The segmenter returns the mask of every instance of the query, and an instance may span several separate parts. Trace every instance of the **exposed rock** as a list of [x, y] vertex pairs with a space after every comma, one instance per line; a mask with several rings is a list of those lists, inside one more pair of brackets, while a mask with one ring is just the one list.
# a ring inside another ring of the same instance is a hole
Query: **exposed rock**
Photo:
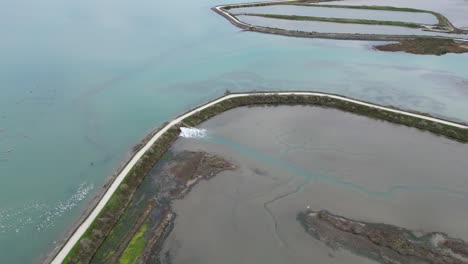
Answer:
[[428, 233], [418, 237], [411, 231], [406, 229], [386, 224], [361, 222], [349, 219], [332, 214], [326, 211], [308, 211], [299, 213], [297, 217], [307, 232], [317, 239], [323, 242], [334, 249], [343, 248], [351, 251], [357, 254], [386, 264], [390, 263], [419, 264], [423, 263], [440, 264], [459, 264], [468, 263], [468, 244], [461, 240], [452, 238], [443, 233], [437, 232]]
[[439, 55], [443, 55], [449, 53], [464, 53], [468, 52], [468, 48], [467, 46], [450, 39], [421, 38], [409, 40], [403, 40], [399, 43], [382, 45], [374, 47], [378, 50], [383, 51], [403, 51], [409, 53], [418, 54]]

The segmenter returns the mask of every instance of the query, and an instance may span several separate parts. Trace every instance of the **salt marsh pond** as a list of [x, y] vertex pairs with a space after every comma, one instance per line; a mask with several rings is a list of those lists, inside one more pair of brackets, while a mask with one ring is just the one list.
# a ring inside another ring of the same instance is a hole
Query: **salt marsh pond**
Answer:
[[[234, 14], [246, 13], [277, 14], [301, 16], [326, 17], [335, 18], [363, 19], [376, 20], [410, 22], [424, 24], [437, 24], [438, 20], [433, 14], [395, 11], [376, 10], [356, 9], [337, 8], [314, 6], [277, 5], [272, 5], [270, 6], [258, 6], [243, 8], [235, 8], [229, 11]], [[337, 2], [331, 2], [334, 4]]]
[[175, 225], [163, 248], [163, 263], [311, 263], [374, 263], [368, 260], [341, 249], [332, 250], [307, 234], [296, 219], [296, 214], [304, 209], [317, 210], [325, 209], [344, 216], [365, 221], [391, 224], [419, 232], [440, 231], [461, 239], [468, 240], [468, 202], [467, 183], [466, 179], [468, 146], [427, 132], [330, 109], [305, 106], [281, 106], [277, 107], [247, 107], [231, 110], [213, 118], [199, 126], [209, 132], [205, 138], [180, 139], [172, 146], [172, 151], [203, 151], [221, 156], [237, 166], [236, 170], [223, 172], [208, 181], [203, 181], [196, 185], [184, 199], [176, 201], [173, 205], [176, 214]]
[[402, 7], [415, 8], [419, 9], [432, 10], [440, 13], [447, 17], [454, 25], [460, 28], [464, 28], [468, 29], [468, 16], [466, 15], [468, 11], [468, 6], [464, 0], [448, 0], [443, 2], [442, 5], [440, 1], [434, 0], [413, 0], [409, 1], [389, 0], [348, 0], [344, 1], [336, 1], [330, 2], [336, 5], [369, 5]]
[[[0, 179], [0, 263], [36, 263], [61, 241], [108, 179], [129, 156], [134, 145], [151, 131], [182, 112], [221, 95], [228, 89], [234, 92], [258, 90], [315, 90], [343, 95], [375, 103], [419, 111], [455, 120], [468, 122], [468, 55], [418, 56], [410, 54], [378, 52], [372, 49], [373, 42], [290, 38], [241, 31], [209, 9], [214, 6], [246, 1], [205, 0], [182, 2], [151, 0], [134, 1], [126, 0], [80, 1], [28, 0], [1, 2], [0, 15], [2, 41], [0, 45]], [[447, 16], [457, 27], [468, 27], [465, 2], [461, 0], [447, 0], [442, 4], [435, 0], [387, 1], [382, 2], [438, 11]], [[433, 7], [420, 5], [429, 2]]]
[[243, 22], [247, 23], [254, 26], [277, 28], [294, 31], [316, 32], [323, 33], [339, 33], [388, 35], [409, 35], [432, 36], [443, 36], [453, 38], [468, 39], [468, 35], [464, 34], [453, 34], [437, 32], [425, 31], [420, 29], [396, 26], [380, 25], [343, 24], [343, 23], [324, 22], [316, 21], [305, 21], [281, 19], [243, 15], [236, 16]]

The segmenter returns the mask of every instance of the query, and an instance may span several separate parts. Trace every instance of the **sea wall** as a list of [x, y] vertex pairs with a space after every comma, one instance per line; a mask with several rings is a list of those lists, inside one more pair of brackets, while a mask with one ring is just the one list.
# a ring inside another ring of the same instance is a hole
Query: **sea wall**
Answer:
[[[276, 1], [272, 2], [260, 2], [240, 4], [217, 6], [210, 9], [227, 19], [232, 24], [244, 30], [257, 32], [261, 33], [281, 35], [291, 37], [312, 38], [337, 39], [342, 40], [360, 40], [383, 41], [397, 41], [421, 38], [426, 38], [429, 36], [419, 35], [395, 35], [373, 34], [334, 33], [309, 32], [266, 27], [253, 25], [242, 22], [229, 12], [229, 9], [244, 7], [252, 7], [285, 4], [300, 4], [300, 2], [284, 1]], [[440, 22], [440, 24], [453, 30], [453, 33], [468, 33], [455, 27], [450, 22], [450, 21], [442, 15], [436, 12], [430, 11], [413, 9], [413, 12], [423, 12], [430, 13], [436, 16]], [[430, 36], [431, 38], [438, 39], [448, 39], [448, 37], [436, 36]], [[364, 6], [354, 6], [351, 8], [367, 8]], [[318, 2], [329, 2], [327, 1], [315, 1]], [[342, 8], [345, 6], [337, 6]], [[390, 9], [392, 7], [384, 7]]]
[[58, 255], [51, 253], [49, 258], [43, 262], [62, 263], [87, 263], [93, 256], [97, 249], [108, 235], [126, 209], [144, 178], [151, 169], [162, 157], [178, 137], [180, 132], [179, 127], [184, 126], [196, 126], [214, 116], [233, 108], [244, 106], [267, 105], [311, 105], [334, 108], [349, 112], [416, 128], [462, 142], [468, 142], [468, 126], [462, 124], [436, 118], [420, 113], [414, 113], [377, 105], [336, 95], [311, 92], [255, 92], [253, 93], [229, 94], [187, 112], [176, 118], [162, 127], [158, 131], [151, 133], [152, 137], [146, 137], [143, 144], [137, 145], [142, 147], [126, 165], [112, 183], [106, 185], [110, 187], [102, 195], [98, 204], [91, 204], [93, 210], [87, 209], [88, 213], [80, 226], [75, 227], [73, 232], [61, 246], [56, 248], [54, 253], [58, 252]]

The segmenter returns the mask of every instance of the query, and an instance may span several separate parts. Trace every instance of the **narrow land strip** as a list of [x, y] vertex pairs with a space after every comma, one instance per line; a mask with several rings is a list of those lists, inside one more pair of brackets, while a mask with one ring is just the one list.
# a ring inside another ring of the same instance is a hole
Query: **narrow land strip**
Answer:
[[417, 23], [394, 21], [373, 20], [363, 19], [336, 18], [321, 17], [309, 16], [289, 15], [273, 14], [249, 13], [241, 13], [236, 15], [242, 15], [262, 17], [268, 18], [304, 21], [309, 21], [330, 22], [335, 23], [354, 24], [377, 25], [385, 25], [406, 27], [413, 28], [423, 28], [423, 26]]
[[[105, 208], [110, 210], [127, 206], [107, 203], [119, 195], [119, 187], [129, 173], [132, 176], [143, 173], [147, 167], [151, 167], [161, 155], [155, 155], [156, 159], [148, 161], [155, 150], [154, 146], [158, 139], [163, 138], [163, 144], [167, 149], [178, 136], [173, 132], [182, 122], [194, 126], [208, 119], [217, 114], [236, 107], [248, 105], [263, 104], [307, 104], [338, 108], [342, 110], [385, 120], [430, 131], [463, 142], [468, 142], [468, 125], [420, 114], [378, 105], [349, 98], [337, 95], [315, 92], [255, 92], [251, 93], [245, 93], [229, 94], [208, 103], [192, 110], [174, 119], [163, 127], [138, 151], [117, 176], [100, 200], [88, 216], [66, 241], [51, 263], [57, 264], [62, 263], [76, 246], [80, 240], [92, 225]], [[164, 139], [168, 135], [169, 133], [169, 139]], [[165, 152], [163, 149], [158, 151]], [[139, 187], [138, 183], [135, 188]], [[150, 154], [146, 153], [150, 150]]]
[[[385, 6], [364, 6], [342, 5], [324, 5], [308, 4], [308, 6], [325, 7], [332, 8], [341, 8], [356, 9], [373, 10], [396, 11], [407, 12], [424, 13], [428, 13], [434, 15], [438, 20], [440, 26], [445, 27], [453, 31], [453, 33], [468, 33], [468, 31], [456, 27], [443, 15], [437, 12], [429, 10], [418, 9], [412, 8], [399, 7]], [[303, 5], [307, 6], [307, 5], [300, 2], [288, 2], [287, 4], [299, 5]]]
[[228, 6], [218, 6], [212, 8], [212, 10], [227, 19], [231, 24], [244, 30], [268, 34], [280, 35], [284, 36], [306, 38], [321, 38], [328, 39], [351, 40], [364, 40], [387, 41], [397, 41], [417, 38], [422, 36], [419, 35], [390, 35], [364, 34], [342, 33], [329, 33], [311, 32], [291, 30], [276, 28], [257, 26], [251, 25], [239, 20], [239, 19], [224, 9]]
[[[313, 5], [320, 2], [329, 2], [327, 1], [314, 1], [310, 2], [296, 1], [274, 1], [270, 2], [257, 2], [217, 6], [212, 8], [212, 10], [225, 18], [234, 25], [242, 29], [262, 33], [305, 38], [321, 38], [330, 39], [353, 40], [391, 41], [397, 41], [421, 38], [428, 38], [428, 36], [422, 35], [400, 35], [378, 34], [348, 33], [334, 33], [312, 32], [296, 30], [290, 30], [253, 25], [241, 21], [234, 15], [229, 12], [230, 9], [239, 8], [253, 7], [285, 4], [290, 5], [301, 5], [319, 7], [334, 7], [334, 5]], [[374, 10], [402, 11], [411, 12], [420, 12], [433, 14], [439, 21], [439, 25], [419, 25], [425, 28], [423, 30], [446, 33], [448, 36], [452, 33], [464, 34], [468, 33], [468, 31], [456, 28], [447, 18], [439, 13], [433, 11], [416, 9], [390, 7], [384, 6], [336, 6], [340, 8], [367, 9]], [[429, 36], [433, 39], [453, 39], [459, 41], [464, 41], [461, 37]], [[413, 27], [414, 25], [408, 25], [406, 27]], [[397, 26], [394, 22], [392, 26]]]

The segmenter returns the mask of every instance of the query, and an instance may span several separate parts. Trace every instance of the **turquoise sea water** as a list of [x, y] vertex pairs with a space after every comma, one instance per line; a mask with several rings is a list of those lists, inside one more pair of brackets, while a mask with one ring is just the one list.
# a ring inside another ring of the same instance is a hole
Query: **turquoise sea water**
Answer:
[[420, 56], [398, 53], [385, 53], [373, 51], [367, 42], [321, 40], [290, 38], [240, 31], [208, 8], [227, 2], [206, 0], [186, 2], [109, 0], [99, 1], [18, 0], [0, 2], [0, 59], [0, 240], [0, 263], [34, 263], [49, 250], [77, 218], [90, 199], [127, 156], [133, 146], [150, 131], [183, 111], [223, 94], [226, 89], [233, 91], [268, 90], [314, 90], [336, 93], [384, 104], [389, 104], [468, 122], [468, 55]]

